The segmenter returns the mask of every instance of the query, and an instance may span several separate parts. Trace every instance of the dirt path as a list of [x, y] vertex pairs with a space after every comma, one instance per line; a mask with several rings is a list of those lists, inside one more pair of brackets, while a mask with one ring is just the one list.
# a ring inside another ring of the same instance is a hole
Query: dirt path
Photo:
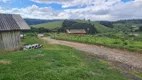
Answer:
[[[48, 38], [44, 38], [42, 39], [46, 40], [51, 44], [59, 44], [69, 46], [74, 48], [78, 50], [84, 51], [88, 53], [94, 54], [105, 59], [110, 61], [114, 61], [116, 62], [125, 64], [125, 66], [123, 64], [123, 66], [120, 64], [116, 64], [119, 65], [121, 68], [121, 66], [125, 68], [128, 68], [128, 65], [131, 69], [136, 68], [142, 70], [142, 54], [138, 53], [131, 52], [118, 50], [119, 49], [113, 49], [101, 46], [92, 45], [80, 43], [65, 41], [60, 40], [56, 40]], [[127, 64], [127, 67], [124, 67], [126, 66]]]

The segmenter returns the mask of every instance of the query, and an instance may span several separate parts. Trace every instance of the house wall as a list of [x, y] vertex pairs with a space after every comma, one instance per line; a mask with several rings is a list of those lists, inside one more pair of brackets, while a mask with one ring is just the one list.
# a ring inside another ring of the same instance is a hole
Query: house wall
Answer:
[[0, 50], [7, 50], [5, 51], [9, 50], [7, 51], [18, 49], [20, 46], [20, 40], [21, 42], [20, 37], [20, 31], [12, 31], [6, 32], [8, 31], [4, 32], [0, 32]]
[[67, 35], [69, 35], [80, 36], [86, 35], [86, 33], [67, 33]]

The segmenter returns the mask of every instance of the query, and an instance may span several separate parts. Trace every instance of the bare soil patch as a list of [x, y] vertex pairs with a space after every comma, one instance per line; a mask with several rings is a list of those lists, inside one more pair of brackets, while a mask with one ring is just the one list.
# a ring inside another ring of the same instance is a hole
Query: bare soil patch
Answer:
[[7, 60], [0, 60], [0, 64], [11, 64], [11, 61]]

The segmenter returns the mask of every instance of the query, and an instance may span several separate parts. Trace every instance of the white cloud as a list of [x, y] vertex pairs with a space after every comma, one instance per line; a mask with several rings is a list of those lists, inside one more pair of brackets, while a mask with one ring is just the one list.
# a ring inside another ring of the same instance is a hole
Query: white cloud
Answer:
[[63, 13], [59, 12], [61, 11], [55, 10], [54, 10], [50, 7], [39, 7], [35, 5], [34, 5], [24, 8], [17, 9], [19, 8], [13, 8], [10, 10], [8, 10], [0, 9], [0, 13], [5, 13], [20, 14], [22, 17], [27, 18], [31, 18], [46, 19], [66, 19], [67, 17], [68, 16], [64, 16]]
[[81, 18], [81, 19], [85, 18], [95, 20], [113, 20], [128, 19], [136, 19], [141, 18], [142, 20], [142, 0], [138, 0], [127, 2], [125, 3], [120, 0], [100, 0], [102, 1], [96, 0], [96, 4], [95, 2], [93, 6], [89, 6], [85, 8], [77, 9], [69, 9], [64, 11], [68, 14], [70, 14], [70, 17], [68, 18]]
[[141, 18], [142, 20], [142, 13], [141, 15], [142, 11], [142, 0], [136, 0], [134, 1], [133, 1], [125, 3], [118, 5], [114, 8], [112, 8], [110, 15], [112, 15], [116, 17], [116, 19], [134, 19]]
[[121, 2], [121, 0], [31, 0], [31, 1], [39, 3], [49, 4], [54, 3], [61, 4], [62, 6], [62, 8], [66, 8], [76, 6], [84, 6], [97, 5], [101, 5], [105, 3], [109, 4], [107, 5], [116, 4], [117, 2]]
[[[88, 0], [54, 0], [37, 0], [35, 1], [50, 3], [55, 2], [60, 4], [64, 7], [74, 6], [89, 5], [84, 8], [81, 8], [79, 7], [75, 9], [67, 8], [69, 9], [59, 10], [55, 10], [50, 7], [40, 7], [36, 5], [32, 5], [28, 7], [24, 8], [19, 8], [21, 9], [15, 8], [13, 8], [9, 10], [5, 10], [2, 8], [0, 8], [0, 12], [3, 13], [14, 13], [21, 14], [23, 17], [28, 18], [32, 18], [49, 19], [85, 19], [83, 18], [94, 20], [111, 20], [128, 19], [134, 19], [141, 18], [142, 20], [142, 0], [140, 0], [130, 1], [125, 3], [120, 0], [89, 0], [89, 2], [87, 3]], [[70, 5], [66, 5], [70, 2], [72, 3]], [[75, 5], [72, 5], [73, 4]]]
[[62, 4], [62, 8], [65, 8], [75, 6], [79, 6], [90, 5], [92, 1], [93, 2], [95, 0], [30, 0], [38, 3], [44, 3], [49, 4], [53, 3]]

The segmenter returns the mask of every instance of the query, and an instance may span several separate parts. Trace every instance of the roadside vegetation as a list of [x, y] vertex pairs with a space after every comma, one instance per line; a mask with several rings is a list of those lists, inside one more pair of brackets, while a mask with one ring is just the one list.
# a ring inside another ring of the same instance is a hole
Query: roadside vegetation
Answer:
[[71, 35], [63, 34], [59, 34], [55, 36], [55, 35], [53, 36], [52, 34], [52, 38], [58, 39], [61, 40], [66, 40], [70, 41], [79, 42], [93, 44], [106, 46], [114, 48], [118, 48], [125, 49], [132, 51], [140, 51], [141, 53], [142, 49], [142, 43], [141, 39], [142, 41], [142, 36], [141, 36], [138, 38], [130, 37], [126, 35], [122, 34], [110, 33], [105, 33], [103, 34], [89, 35], [79, 36]]
[[99, 59], [96, 57], [74, 49], [69, 47], [58, 45], [49, 44], [45, 41], [38, 39], [35, 34], [26, 34], [25, 38], [26, 39], [22, 40], [23, 44], [30, 44], [39, 43], [44, 45], [44, 48], [32, 50], [19, 51], [6, 53], [3, 54], [2, 52], [0, 55], [0, 80], [129, 80], [122, 75], [120, 70], [117, 69], [112, 66], [107, 62]]

